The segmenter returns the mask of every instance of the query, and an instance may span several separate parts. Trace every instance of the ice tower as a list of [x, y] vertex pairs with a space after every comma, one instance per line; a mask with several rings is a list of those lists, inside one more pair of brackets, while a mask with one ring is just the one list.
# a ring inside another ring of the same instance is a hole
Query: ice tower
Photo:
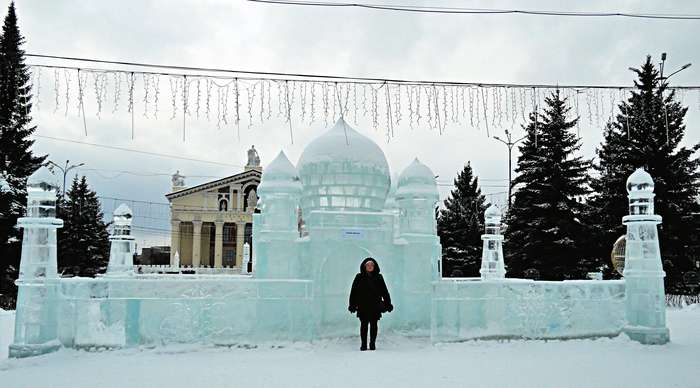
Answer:
[[505, 272], [502, 245], [503, 237], [500, 230], [502, 213], [498, 207], [492, 204], [484, 213], [485, 221], [485, 233], [481, 237], [483, 241], [482, 258], [480, 273], [482, 279], [501, 279], [505, 277]]
[[24, 357], [42, 354], [56, 350], [60, 345], [57, 338], [57, 305], [56, 296], [58, 284], [57, 263], [57, 229], [63, 226], [63, 221], [56, 218], [56, 191], [45, 183], [34, 185], [28, 185], [27, 214], [18, 220], [18, 226], [24, 229], [19, 277], [16, 282], [18, 289], [14, 343], [9, 346], [9, 357]]
[[[309, 144], [304, 150], [295, 169], [284, 154], [280, 154], [264, 171], [259, 189], [261, 214], [255, 216], [253, 249], [257, 262], [256, 278], [297, 278], [313, 280], [315, 330], [319, 336], [354, 334], [356, 324], [347, 311], [349, 288], [361, 261], [369, 255], [379, 262], [397, 309], [383, 320], [387, 326], [428, 328], [430, 316], [430, 289], [440, 255], [439, 241], [436, 232], [434, 207], [438, 197], [434, 176], [430, 169], [416, 161], [404, 171], [397, 186], [396, 197], [388, 198], [391, 182], [389, 165], [380, 147], [341, 119], [332, 128]], [[300, 231], [302, 222], [306, 226], [304, 237]], [[298, 207], [302, 216], [302, 220], [297, 219]]]
[[262, 212], [253, 215], [254, 226], [253, 230], [256, 247], [256, 258], [259, 262], [256, 267], [258, 277], [271, 279], [300, 278], [302, 274], [299, 264], [299, 250], [297, 242], [298, 237], [297, 212], [302, 188], [295, 168], [284, 153], [280, 152], [265, 170], [258, 188], [258, 207]]
[[657, 229], [662, 220], [661, 216], [654, 214], [654, 183], [651, 176], [642, 169], [638, 169], [627, 179], [627, 187], [629, 202], [629, 215], [623, 217], [623, 224], [627, 226], [624, 276], [626, 284], [626, 309], [627, 325], [624, 329], [625, 333], [632, 339], [645, 344], [664, 344], [670, 340], [669, 330], [666, 326], [665, 307], [664, 272], [662, 266]]
[[129, 276], [134, 274], [133, 263], [133, 258], [135, 251], [135, 239], [131, 234], [131, 226], [133, 214], [126, 204], [121, 204], [113, 213], [113, 232], [109, 238], [111, 244], [108, 268], [107, 269], [107, 276]]

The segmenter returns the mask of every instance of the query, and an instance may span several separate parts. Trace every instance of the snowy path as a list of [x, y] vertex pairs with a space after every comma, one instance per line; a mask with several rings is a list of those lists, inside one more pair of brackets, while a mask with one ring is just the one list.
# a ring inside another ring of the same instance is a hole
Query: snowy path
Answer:
[[630, 341], [624, 336], [612, 339], [561, 341], [521, 341], [503, 342], [485, 341], [431, 346], [426, 339], [408, 339], [397, 337], [382, 337], [377, 352], [359, 352], [357, 340], [345, 339], [307, 344], [296, 344], [282, 348], [260, 347], [256, 349], [196, 347], [173, 347], [145, 350], [136, 349], [94, 353], [65, 349], [53, 354], [29, 359], [0, 361], [0, 384], [3, 388], [128, 387], [358, 387], [378, 386], [387, 387], [437, 387], [458, 386], [483, 387], [700, 387], [700, 306], [667, 312], [673, 342], [664, 346], [644, 346]]

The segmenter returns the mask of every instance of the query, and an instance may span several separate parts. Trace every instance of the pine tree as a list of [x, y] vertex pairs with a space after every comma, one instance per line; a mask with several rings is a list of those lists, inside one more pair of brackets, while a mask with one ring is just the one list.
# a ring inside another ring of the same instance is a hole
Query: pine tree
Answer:
[[84, 175], [80, 181], [76, 175], [73, 181], [70, 190], [66, 192], [66, 201], [60, 201], [59, 213], [64, 222], [63, 228], [59, 229], [58, 264], [59, 272], [79, 276], [93, 276], [106, 270], [109, 257], [110, 244], [108, 239], [109, 235], [104, 221], [100, 203], [95, 192], [90, 189]]
[[443, 276], [457, 276], [478, 277], [481, 259], [481, 253], [482, 245], [481, 236], [484, 232], [484, 224], [485, 198], [482, 194], [478, 182], [478, 178], [474, 176], [470, 163], [467, 164], [454, 181], [455, 188], [451, 191], [450, 196], [444, 201], [445, 209], [441, 209], [437, 221], [437, 228], [442, 246], [443, 253], [442, 270]]
[[35, 156], [30, 149], [34, 142], [28, 138], [37, 129], [31, 124], [31, 93], [30, 74], [28, 68], [24, 63], [24, 51], [20, 48], [24, 41], [18, 27], [14, 3], [10, 3], [0, 38], [0, 174], [3, 174], [10, 189], [0, 191], [0, 294], [4, 294], [5, 306], [12, 306], [16, 290], [14, 284], [18, 271], [20, 254], [19, 231], [15, 227], [18, 218], [24, 214], [26, 205], [26, 188], [27, 178], [41, 166], [45, 158]]
[[544, 113], [531, 113], [526, 130], [528, 135], [520, 147], [520, 154], [516, 170], [517, 176], [513, 181], [513, 186], [520, 185], [514, 196], [513, 203], [507, 215], [506, 241], [504, 247], [507, 277], [533, 277], [546, 280], [559, 280], [584, 277], [588, 269], [581, 259], [583, 255], [580, 240], [586, 229], [579, 219], [583, 205], [576, 200], [586, 193], [585, 183], [590, 162], [577, 155], [581, 145], [580, 140], [571, 130], [576, 124], [579, 118], [567, 121], [569, 109], [557, 90], [545, 99]]
[[692, 218], [692, 214], [700, 212], [696, 199], [700, 189], [700, 159], [692, 156], [700, 149], [700, 143], [688, 148], [680, 146], [686, 128], [683, 122], [687, 109], [678, 102], [674, 92], [667, 91], [667, 84], [662, 79], [648, 56], [641, 68], [634, 70], [638, 78], [628, 99], [619, 104], [620, 113], [615, 120], [607, 125], [602, 146], [597, 150], [598, 162], [594, 167], [599, 176], [591, 182], [591, 187], [595, 193], [590, 202], [589, 223], [597, 226], [592, 240], [593, 254], [607, 265], [614, 240], [626, 232], [621, 220], [628, 212], [628, 202], [625, 190], [626, 179], [637, 168], [645, 168], [655, 180], [655, 211], [664, 218], [659, 228], [660, 245], [666, 273], [666, 287], [669, 292], [682, 292], [682, 274], [691, 270], [694, 262], [699, 256], [697, 220]]

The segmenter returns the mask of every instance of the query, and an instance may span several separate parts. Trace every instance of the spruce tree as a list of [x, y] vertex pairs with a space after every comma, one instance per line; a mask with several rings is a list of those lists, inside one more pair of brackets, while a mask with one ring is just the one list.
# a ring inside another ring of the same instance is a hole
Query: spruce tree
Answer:
[[455, 276], [478, 277], [480, 268], [482, 244], [481, 236], [484, 232], [484, 212], [486, 207], [485, 200], [478, 183], [478, 178], [474, 176], [470, 163], [467, 164], [454, 181], [455, 188], [451, 191], [450, 195], [444, 202], [445, 208], [440, 210], [437, 222], [437, 228], [443, 252], [442, 271], [444, 277]]
[[9, 190], [0, 190], [0, 292], [5, 300], [3, 304], [11, 307], [16, 293], [14, 282], [17, 276], [20, 256], [19, 230], [15, 229], [17, 219], [24, 214], [26, 205], [26, 188], [27, 178], [41, 166], [45, 158], [36, 156], [30, 151], [34, 141], [28, 138], [37, 128], [31, 125], [31, 89], [29, 68], [24, 64], [24, 52], [21, 48], [24, 41], [18, 27], [14, 4], [10, 2], [0, 38], [0, 174], [4, 175]]
[[79, 276], [94, 276], [98, 273], [102, 273], [106, 269], [109, 257], [110, 244], [108, 239], [109, 235], [104, 221], [100, 203], [95, 192], [90, 189], [85, 176], [80, 179], [76, 176], [72, 182], [70, 190], [66, 192], [66, 199], [60, 202], [60, 215], [64, 222], [63, 228], [59, 229], [58, 262], [59, 272]]
[[700, 209], [696, 201], [700, 188], [700, 158], [693, 156], [700, 148], [700, 143], [687, 148], [680, 145], [685, 133], [684, 119], [687, 109], [680, 104], [673, 91], [668, 91], [666, 82], [662, 80], [649, 56], [640, 68], [634, 70], [638, 78], [627, 100], [619, 104], [620, 113], [606, 127], [603, 142], [597, 152], [598, 160], [594, 167], [598, 174], [591, 184], [594, 194], [590, 202], [589, 223], [596, 226], [591, 244], [593, 255], [608, 265], [613, 242], [620, 236], [625, 234], [625, 228], [620, 221], [628, 212], [628, 203], [625, 187], [626, 179], [637, 168], [645, 168], [655, 180], [655, 212], [663, 217], [659, 230], [661, 254], [666, 274], [666, 289], [671, 292], [683, 292], [683, 274], [691, 269], [698, 258], [697, 219], [692, 218]]
[[525, 128], [528, 134], [521, 146], [516, 171], [517, 176], [512, 183], [520, 186], [514, 195], [513, 203], [507, 214], [507, 228], [504, 249], [507, 277], [533, 277], [545, 280], [559, 280], [584, 277], [589, 268], [582, 261], [582, 245], [580, 241], [586, 230], [580, 219], [583, 205], [576, 199], [587, 193], [585, 185], [590, 162], [577, 155], [581, 145], [580, 140], [572, 130], [579, 118], [567, 121], [569, 109], [557, 90], [545, 99], [544, 113], [532, 113]]

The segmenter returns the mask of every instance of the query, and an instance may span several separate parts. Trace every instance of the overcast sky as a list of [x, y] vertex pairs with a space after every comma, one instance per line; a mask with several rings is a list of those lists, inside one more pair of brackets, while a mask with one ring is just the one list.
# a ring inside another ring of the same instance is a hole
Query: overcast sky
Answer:
[[[316, 8], [258, 4], [237, 0], [213, 1], [123, 1], [115, 2], [34, 0], [17, 2], [17, 13], [27, 52], [79, 57], [259, 71], [310, 73], [390, 78], [520, 83], [632, 85], [633, 77], [627, 67], [640, 65], [649, 53], [658, 61], [661, 52], [668, 52], [668, 70], [692, 61], [693, 66], [673, 77], [673, 85], [700, 85], [700, 21], [657, 21], [644, 19], [547, 17], [515, 15], [431, 15], [343, 8]], [[163, 112], [157, 120], [136, 114], [136, 137], [131, 139], [130, 116], [123, 109], [112, 115], [110, 107], [98, 119], [91, 105], [86, 108], [87, 137], [73, 101], [66, 116], [62, 110], [54, 114], [52, 88], [43, 84], [39, 110], [34, 112], [37, 134], [232, 164], [245, 164], [245, 151], [254, 143], [265, 166], [281, 149], [296, 163], [305, 145], [324, 131], [323, 119], [310, 125], [294, 119], [295, 144], [289, 141], [289, 127], [282, 119], [240, 130], [240, 141], [231, 126], [217, 130], [214, 122], [190, 120], [186, 142], [181, 139], [182, 119], [169, 120], [167, 91], [161, 104]], [[239, 172], [237, 168], [144, 155], [38, 138], [33, 151], [50, 155], [50, 160], [82, 162], [94, 170], [80, 170], [100, 196], [164, 203], [171, 181], [165, 174], [180, 169], [190, 185]], [[469, 160], [488, 194], [503, 192], [507, 184], [507, 154], [504, 146], [472, 128], [451, 126], [441, 135], [427, 128], [396, 127], [394, 138], [387, 142], [383, 130], [375, 131], [366, 120], [357, 129], [374, 139], [385, 151], [393, 174], [398, 174], [415, 156], [432, 168], [441, 181], [451, 181]], [[700, 14], [700, 1], [586, 1], [573, 8], [570, 1], [527, 2], [528, 9]], [[143, 228], [139, 231], [140, 245], [169, 244], [167, 206], [131, 203]], [[700, 142], [700, 96], [695, 91], [684, 98], [689, 106], [687, 144]], [[421, 4], [483, 8], [522, 8], [523, 1], [434, 1]], [[580, 126], [584, 156], [592, 157], [601, 140], [601, 127], [582, 120]], [[106, 216], [118, 202], [105, 199]], [[502, 204], [505, 196], [496, 193], [489, 199]], [[152, 176], [118, 173], [118, 169]], [[443, 200], [450, 187], [440, 187]]]

